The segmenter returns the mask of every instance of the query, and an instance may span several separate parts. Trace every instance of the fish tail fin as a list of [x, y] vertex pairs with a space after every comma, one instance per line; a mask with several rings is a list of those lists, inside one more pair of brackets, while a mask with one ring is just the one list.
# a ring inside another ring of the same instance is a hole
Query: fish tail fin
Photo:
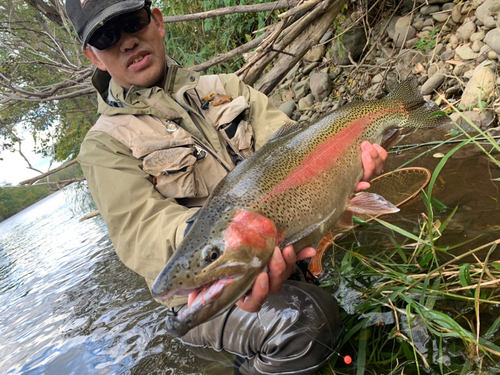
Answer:
[[418, 89], [418, 83], [416, 77], [412, 77], [407, 79], [403, 82], [391, 93], [386, 97], [389, 99], [395, 100], [398, 104], [403, 106], [405, 111], [409, 114], [404, 124], [400, 124], [404, 127], [425, 128], [435, 128], [448, 123], [449, 119], [446, 115], [437, 113], [441, 110], [434, 102], [426, 102]]

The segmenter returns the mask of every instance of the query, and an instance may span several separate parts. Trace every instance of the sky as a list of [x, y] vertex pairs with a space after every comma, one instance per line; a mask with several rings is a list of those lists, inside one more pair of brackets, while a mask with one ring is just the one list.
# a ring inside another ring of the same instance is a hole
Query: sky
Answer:
[[[0, 186], [9, 183], [16, 185], [20, 182], [37, 176], [39, 173], [35, 171], [28, 169], [28, 165], [18, 152], [14, 153], [7, 151], [0, 151], [0, 163]], [[23, 152], [34, 168], [38, 169], [43, 172], [47, 172], [50, 164], [50, 158], [44, 158], [40, 155], [33, 152], [33, 150], [35, 145], [32, 137], [28, 135], [29, 136], [24, 136], [24, 140], [22, 143], [22, 148]], [[53, 163], [51, 167], [53, 169], [57, 167], [61, 163]]]

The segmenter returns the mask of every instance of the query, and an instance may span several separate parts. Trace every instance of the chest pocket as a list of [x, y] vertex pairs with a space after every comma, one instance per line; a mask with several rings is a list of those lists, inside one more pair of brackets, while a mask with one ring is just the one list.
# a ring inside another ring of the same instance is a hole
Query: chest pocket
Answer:
[[245, 120], [246, 111], [251, 107], [244, 96], [240, 96], [228, 103], [223, 105], [217, 113], [215, 120], [215, 126], [219, 133], [229, 146], [229, 151], [233, 153], [233, 156], [241, 156], [242, 158], [246, 158], [252, 154], [254, 142], [253, 130], [250, 124]]
[[136, 151], [141, 150], [140, 153], [143, 157], [143, 170], [154, 177], [155, 187], [160, 193], [166, 197], [175, 198], [203, 198], [209, 196], [209, 190], [206, 182], [204, 178], [203, 167], [203, 160], [207, 156], [206, 152], [195, 147], [192, 137], [189, 133], [172, 122], [166, 123], [167, 134], [160, 137], [154, 136], [138, 137], [132, 140], [132, 146]]

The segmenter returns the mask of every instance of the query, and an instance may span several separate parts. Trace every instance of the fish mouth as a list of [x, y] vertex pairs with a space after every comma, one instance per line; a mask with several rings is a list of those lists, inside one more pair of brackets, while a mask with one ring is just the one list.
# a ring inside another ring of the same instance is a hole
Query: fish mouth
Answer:
[[[167, 333], [173, 337], [182, 337], [191, 329], [195, 326], [202, 323], [205, 319], [200, 319], [200, 317], [206, 309], [210, 310], [219, 299], [226, 287], [232, 283], [242, 278], [242, 274], [236, 277], [227, 277], [214, 281], [208, 283], [202, 287], [193, 289], [199, 292], [190, 305], [183, 307], [179, 313], [174, 313], [175, 315], [168, 316], [166, 320]], [[220, 307], [219, 313], [211, 313], [209, 319], [213, 318], [221, 313], [222, 313], [226, 310]], [[235, 303], [230, 301], [229, 301], [229, 303]]]

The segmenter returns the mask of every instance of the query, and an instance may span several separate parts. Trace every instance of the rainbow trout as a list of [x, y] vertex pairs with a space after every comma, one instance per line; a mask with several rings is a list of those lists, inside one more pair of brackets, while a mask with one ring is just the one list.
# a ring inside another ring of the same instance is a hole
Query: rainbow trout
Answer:
[[191, 229], [155, 281], [152, 290], [154, 298], [164, 301], [175, 295], [185, 295], [195, 291], [199, 292], [196, 299], [178, 315], [174, 314], [167, 318], [167, 331], [172, 336], [182, 336], [194, 327], [226, 311], [250, 289], [259, 273], [265, 268], [276, 246], [283, 248], [292, 243], [297, 251], [308, 245], [315, 245], [341, 217], [344, 211], [375, 215], [397, 211], [398, 209], [378, 195], [366, 193], [352, 195], [363, 174], [360, 145], [364, 140], [379, 144], [389, 132], [402, 127], [436, 127], [447, 122], [447, 116], [429, 116], [440, 109], [433, 103], [425, 102], [417, 89], [416, 80], [406, 80], [384, 99], [368, 102], [354, 100], [311, 126], [285, 125], [260, 149], [240, 164], [223, 179], [200, 211]]

